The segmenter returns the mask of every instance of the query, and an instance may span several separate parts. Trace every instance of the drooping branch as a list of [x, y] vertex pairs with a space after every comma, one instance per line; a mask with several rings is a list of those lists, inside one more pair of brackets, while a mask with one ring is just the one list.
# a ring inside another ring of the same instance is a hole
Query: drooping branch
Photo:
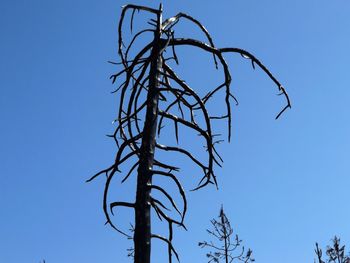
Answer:
[[[169, 172], [159, 171], [153, 171], [153, 175], [161, 175], [172, 179], [172, 180], [176, 185], [181, 196], [183, 200], [183, 209], [181, 213], [179, 210], [177, 210], [181, 216], [181, 221], [182, 225], [183, 223], [187, 209], [187, 201], [186, 197], [185, 192], [180, 182], [175, 175]], [[164, 209], [164, 206], [163, 207]]]
[[159, 235], [154, 234], [153, 233], [151, 237], [154, 238], [159, 239], [167, 243], [167, 244], [170, 248], [171, 251], [169, 254], [170, 255], [169, 262], [171, 262], [171, 252], [176, 256], [177, 260], [180, 261], [179, 258], [179, 256], [172, 244], [172, 241], [166, 238]]
[[291, 108], [291, 103], [288, 95], [286, 91], [282, 85], [267, 68], [264, 64], [253, 55], [247, 51], [239, 48], [220, 48], [218, 49], [210, 46], [200, 41], [193, 39], [189, 39], [181, 38], [179, 39], [171, 39], [169, 45], [180, 46], [178, 45], [192, 46], [200, 48], [203, 50], [218, 56], [219, 57], [223, 67], [225, 75], [225, 84], [227, 88], [225, 101], [227, 105], [227, 113], [229, 120], [229, 140], [230, 138], [231, 123], [230, 118], [230, 109], [229, 98], [231, 95], [229, 88], [231, 81], [231, 77], [229, 72], [228, 67], [222, 55], [224, 53], [237, 53], [250, 60], [254, 63], [258, 65], [277, 86], [279, 91], [282, 92], [279, 94], [284, 96], [287, 102], [285, 107], [277, 114], [276, 118], [277, 120], [286, 109]]

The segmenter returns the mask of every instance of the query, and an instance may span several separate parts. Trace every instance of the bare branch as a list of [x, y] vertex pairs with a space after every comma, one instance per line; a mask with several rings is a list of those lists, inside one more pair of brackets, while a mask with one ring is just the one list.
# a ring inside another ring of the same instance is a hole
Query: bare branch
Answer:
[[113, 210], [113, 208], [119, 206], [133, 208], [135, 207], [135, 204], [134, 203], [120, 202], [114, 202], [110, 204], [110, 210], [112, 214], [113, 215], [114, 215]]
[[151, 188], [154, 189], [155, 189], [163, 193], [171, 203], [172, 205], [179, 214], [181, 215], [181, 213], [172, 197], [171, 196], [171, 195], [166, 192], [163, 188], [155, 185], [151, 185]]
[[167, 239], [166, 238], [159, 235], [152, 234], [151, 237], [154, 238], [159, 239], [167, 243], [168, 245], [169, 247], [170, 245], [171, 250], [175, 255], [178, 261], [179, 262], [180, 262], [178, 254], [174, 248], [171, 241]]
[[187, 209], [187, 201], [185, 193], [181, 184], [178, 180], [175, 175], [174, 175], [169, 172], [157, 171], [153, 171], [153, 174], [156, 175], [162, 175], [170, 178], [174, 181], [177, 186], [181, 196], [183, 200], [183, 210], [181, 214], [180, 212], [181, 218], [182, 216], [181, 222], [185, 221], [184, 220]]

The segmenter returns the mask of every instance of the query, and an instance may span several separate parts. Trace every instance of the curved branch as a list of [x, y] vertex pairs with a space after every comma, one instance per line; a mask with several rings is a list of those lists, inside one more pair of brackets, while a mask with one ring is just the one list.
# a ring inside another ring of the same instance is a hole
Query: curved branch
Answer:
[[[163, 22], [162, 27], [164, 29], [169, 26], [168, 31], [182, 18], [184, 18], [192, 22], [199, 27], [201, 31], [205, 34], [211, 46], [211, 47], [215, 48], [215, 46], [212, 38], [208, 31], [198, 20], [191, 16], [185, 13], [180, 12], [175, 16], [170, 18]], [[213, 54], [213, 57], [216, 69], [218, 69], [218, 64], [216, 60], [215, 54]]]
[[173, 223], [184, 228], [186, 230], [187, 230], [186, 226], [183, 223], [183, 222], [178, 221], [168, 216], [153, 202], [151, 204], [152, 206], [155, 210], [158, 216], [159, 216], [164, 219], [168, 222]]
[[179, 262], [180, 262], [178, 254], [174, 248], [171, 241], [170, 241], [164, 237], [160, 236], [161, 235], [152, 234], [151, 236], [152, 238], [156, 238], [161, 240], [167, 243], [168, 245], [169, 247], [170, 245], [171, 250], [175, 255], [178, 261]]
[[131, 208], [135, 208], [135, 204], [134, 203], [122, 202], [114, 202], [110, 204], [110, 210], [112, 214], [113, 215], [114, 215], [113, 210], [113, 208], [119, 206]]
[[[151, 198], [151, 202], [153, 202], [155, 204], [159, 205], [163, 208], [168, 211], [170, 211], [170, 209], [165, 206], [162, 202], [157, 199], [153, 198]], [[161, 217], [160, 220], [162, 220]]]
[[125, 65], [123, 66], [127, 66], [127, 62], [126, 62], [122, 52], [123, 42], [122, 25], [123, 27], [124, 18], [126, 13], [129, 9], [134, 10], [140, 10], [152, 13], [159, 15], [160, 14], [160, 10], [155, 9], [144, 6], [135, 5], [131, 4], [127, 4], [129, 5], [122, 6], [122, 10], [121, 15], [119, 22], [118, 29], [118, 54], [120, 55], [122, 62]]
[[[120, 130], [120, 134], [122, 139], [126, 139], [127, 138], [123, 129], [121, 121], [123, 119], [122, 114], [124, 113], [123, 108], [124, 100], [126, 91], [132, 77], [132, 72], [131, 74], [130, 70], [125, 72], [127, 73], [125, 84], [123, 84], [123, 86], [120, 97], [119, 108], [118, 118], [119, 122]], [[152, 43], [150, 43], [140, 51], [136, 56], [131, 66], [130, 65], [131, 70], [136, 64], [139, 59], [147, 52], [152, 48]], [[136, 149], [131, 149], [134, 150]]]
[[158, 186], [154, 185], [149, 186], [151, 187], [149, 188], [158, 190], [164, 194], [171, 203], [172, 205], [175, 209], [180, 215], [181, 217], [181, 213], [179, 209], [178, 209], [176, 204], [172, 197], [162, 188]]
[[181, 196], [183, 200], [183, 204], [184, 206], [182, 214], [180, 212], [181, 218], [182, 216], [182, 220], [181, 222], [183, 223], [187, 209], [187, 200], [184, 189], [183, 188], [181, 184], [176, 177], [176, 176], [170, 173], [162, 171], [153, 171], [153, 174], [163, 175], [164, 176], [169, 177], [174, 181], [177, 186]]
[[149, 32], [154, 32], [154, 30], [150, 29], [144, 29], [146, 30], [142, 30], [136, 34], [134, 36], [127, 48], [125, 52], [125, 61], [129, 61], [127, 60], [128, 54], [133, 44], [138, 37], [144, 33]]
[[207, 143], [208, 150], [210, 153], [209, 164], [208, 168], [209, 170], [205, 176], [206, 177], [203, 177], [208, 179], [202, 184], [198, 187], [192, 190], [197, 190], [201, 188], [210, 183], [210, 179], [212, 175], [214, 182], [217, 186], [215, 175], [214, 176], [213, 171], [212, 166], [213, 168], [212, 160], [215, 160], [215, 158], [210, 151], [211, 151], [212, 148], [211, 139], [208, 135], [208, 133], [192, 123], [185, 120], [174, 115], [160, 111], [159, 110], [159, 115], [161, 115], [165, 117], [166, 118], [179, 122], [185, 126], [193, 129], [200, 133], [200, 135], [204, 137], [206, 139]]
[[[215, 153], [216, 152], [212, 142], [212, 133], [211, 124], [208, 112], [207, 111], [204, 104], [201, 99], [194, 90], [189, 87], [184, 81], [181, 81], [170, 67], [164, 63], [164, 67], [166, 71], [174, 81], [180, 85], [186, 91], [190, 93], [192, 97], [196, 100], [199, 105], [200, 109], [201, 109], [205, 119], [205, 122], [207, 126], [208, 139], [207, 140], [207, 148], [209, 155], [209, 163], [208, 167], [211, 172], [213, 169], [212, 164], [212, 160], [213, 160], [220, 166], [213, 154], [212, 149]], [[213, 174], [213, 178], [216, 185], [217, 185], [216, 179], [214, 175]], [[230, 116], [230, 112], [228, 112], [229, 117]]]
[[121, 183], [124, 183], [129, 177], [135, 168], [139, 165], [139, 161], [137, 161], [129, 170], [128, 174], [122, 179]]
[[103, 197], [103, 209], [107, 222], [106, 220], [106, 224], [108, 224], [114, 229], [121, 234], [127, 237], [127, 238], [131, 238], [132, 237], [116, 227], [111, 220], [108, 212], [107, 205], [107, 197], [110, 183], [116, 171], [114, 168], [110, 175], [107, 179], [105, 185], [105, 187]]
[[195, 158], [191, 153], [187, 151], [182, 148], [179, 147], [167, 146], [160, 144], [156, 143], [156, 147], [162, 150], [169, 151], [178, 152], [183, 154], [187, 156], [195, 163], [199, 166], [205, 171], [210, 168], [207, 167]]
[[260, 67], [277, 86], [279, 91], [281, 91], [287, 101], [287, 104], [282, 110], [276, 117], [276, 120], [286, 109], [291, 108], [291, 103], [289, 97], [287, 93], [280, 82], [274, 77], [272, 73], [268, 70], [264, 64], [253, 55], [247, 51], [239, 48], [219, 48], [221, 49], [214, 48], [202, 42], [192, 39], [177, 38], [175, 39], [171, 39], [169, 45], [169, 46], [176, 45], [174, 46], [181, 45], [185, 45], [194, 46], [202, 49], [213, 54], [219, 55], [223, 53], [237, 53], [242, 55], [250, 59]]

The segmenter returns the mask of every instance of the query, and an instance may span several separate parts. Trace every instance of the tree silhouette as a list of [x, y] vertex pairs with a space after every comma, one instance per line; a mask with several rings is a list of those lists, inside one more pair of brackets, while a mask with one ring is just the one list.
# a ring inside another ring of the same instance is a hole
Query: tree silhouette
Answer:
[[341, 246], [340, 241], [340, 237], [339, 239], [336, 235], [332, 240], [332, 246], [327, 246], [326, 253], [327, 258], [325, 260], [321, 257], [323, 256], [322, 249], [319, 248], [318, 243], [316, 243], [316, 247], [315, 252], [317, 256], [317, 262], [316, 260], [313, 262], [318, 263], [350, 263], [350, 252], [347, 256], [345, 253], [345, 245]]
[[238, 262], [242, 262], [246, 263], [255, 261], [252, 256], [252, 250], [249, 248], [245, 254], [245, 248], [241, 245], [242, 241], [237, 234], [233, 236], [233, 230], [229, 221], [227, 217], [224, 212], [223, 207], [221, 207], [218, 219], [211, 219], [212, 229], [206, 231], [215, 239], [215, 242], [211, 241], [207, 242], [208, 241], [199, 242], [198, 245], [202, 248], [209, 248], [213, 250], [206, 254], [208, 259], [208, 263], [213, 262], [218, 263], [224, 259], [225, 263]]
[[[212, 128], [212, 121], [226, 119], [228, 128], [228, 141], [231, 137], [231, 100], [237, 102], [230, 90], [231, 76], [228, 66], [224, 57], [224, 53], [237, 53], [252, 63], [253, 68], [258, 67], [276, 84], [279, 91], [286, 99], [286, 106], [277, 114], [276, 119], [291, 105], [286, 91], [280, 83], [258, 59], [250, 53], [240, 48], [217, 48], [208, 32], [202, 24], [194, 18], [184, 13], [180, 13], [163, 21], [162, 16], [162, 5], [157, 9], [135, 5], [125, 5], [122, 10], [118, 28], [119, 41], [118, 52], [121, 62], [116, 64], [122, 67], [121, 71], [111, 76], [112, 82], [116, 83], [124, 76], [115, 92], [120, 92], [120, 98], [117, 122], [118, 126], [110, 137], [114, 139], [118, 147], [114, 162], [110, 166], [91, 177], [88, 183], [104, 173], [107, 177], [104, 190], [103, 201], [103, 210], [108, 224], [117, 231], [134, 240], [134, 263], [150, 263], [151, 239], [158, 239], [164, 241], [168, 247], [169, 263], [174, 255], [179, 259], [178, 255], [173, 245], [173, 224], [185, 228], [184, 221], [187, 208], [187, 203], [185, 193], [181, 184], [174, 172], [180, 171], [178, 166], [155, 159], [155, 150], [181, 154], [189, 158], [197, 166], [201, 169], [203, 175], [198, 184], [193, 190], [197, 190], [210, 184], [217, 185], [214, 167], [221, 166], [222, 159], [216, 149], [216, 144], [220, 142]], [[175, 50], [179, 46], [186, 46], [198, 48], [212, 55], [214, 63], [217, 69], [221, 68], [224, 74], [224, 81], [202, 97], [184, 81], [175, 72], [170, 66], [170, 61], [180, 64]], [[203, 140], [206, 153], [206, 161], [202, 161], [195, 157], [193, 149], [187, 149], [182, 146], [169, 146], [158, 143], [155, 136], [161, 137], [163, 125], [170, 122], [174, 124], [174, 134], [177, 141], [179, 137], [179, 126], [184, 127], [197, 134]], [[121, 172], [121, 165], [134, 160], [122, 180], [124, 183], [131, 175], [137, 175], [136, 201], [131, 203], [119, 201], [109, 203], [108, 195], [111, 182], [117, 173]], [[149, 23], [150, 27], [135, 33], [127, 45], [124, 39], [123, 28], [125, 18], [127, 11], [131, 11], [130, 26], [133, 30], [133, 20], [136, 11], [142, 11], [154, 15], [156, 19], [151, 19]], [[124, 207], [133, 209], [135, 213], [135, 224], [133, 237], [116, 227], [112, 220], [113, 208]], [[174, 36], [174, 28], [181, 20], [186, 20], [198, 27], [207, 39], [207, 43], [189, 38], [178, 38]], [[183, 201], [181, 210], [167, 190], [152, 182], [152, 178], [157, 176], [167, 178], [176, 184]], [[209, 113], [205, 105], [221, 92], [224, 93], [225, 114], [217, 116]], [[168, 237], [161, 236], [151, 232], [151, 211], [152, 207], [158, 217], [168, 224]], [[130, 51], [134, 46], [135, 41], [145, 34], [153, 34], [153, 40], [145, 45], [133, 58], [129, 59]], [[157, 199], [150, 194], [158, 191], [170, 205], [165, 205], [163, 200]], [[180, 214], [178, 219], [166, 213], [171, 208]], [[174, 107], [178, 107], [178, 113], [174, 113]], [[140, 120], [144, 119], [143, 128]]]

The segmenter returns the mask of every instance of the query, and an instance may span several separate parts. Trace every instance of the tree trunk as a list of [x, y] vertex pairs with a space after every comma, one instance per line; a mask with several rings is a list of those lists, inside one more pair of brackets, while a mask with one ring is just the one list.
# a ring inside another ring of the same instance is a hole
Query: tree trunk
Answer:
[[161, 59], [161, 29], [162, 17], [159, 15], [153, 43], [153, 47], [151, 53], [151, 60], [149, 76], [149, 83], [147, 99], [147, 107], [142, 140], [142, 144], [140, 150], [137, 184], [137, 189], [135, 207], [135, 221], [134, 244], [135, 253], [134, 254], [134, 263], [150, 263], [151, 249], [151, 194], [152, 174], [154, 157], [158, 110], [159, 90], [159, 79], [162, 62]]
[[229, 257], [228, 252], [229, 254], [228, 247], [228, 238], [227, 229], [226, 227], [227, 223], [225, 221], [225, 217], [223, 209], [223, 207], [222, 206], [220, 213], [221, 223], [223, 227], [224, 246], [225, 256], [225, 262], [228, 263], [229, 261]]

